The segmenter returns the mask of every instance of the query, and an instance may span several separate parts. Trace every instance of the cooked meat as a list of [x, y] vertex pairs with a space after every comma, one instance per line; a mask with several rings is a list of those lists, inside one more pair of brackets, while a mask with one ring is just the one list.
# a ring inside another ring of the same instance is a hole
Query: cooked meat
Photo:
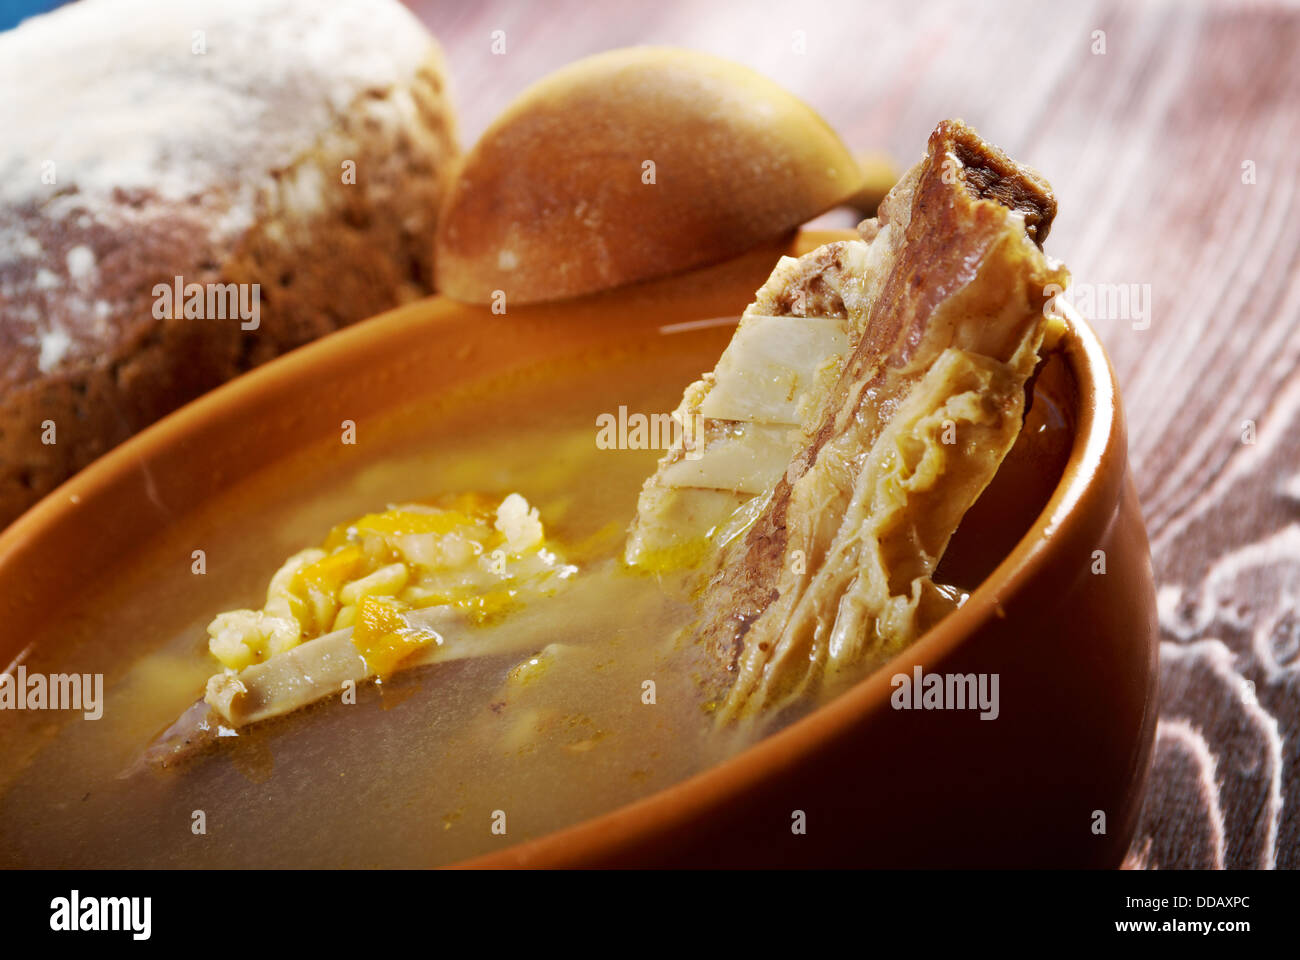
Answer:
[[[1056, 208], [1046, 183], [952, 120], [934, 130], [927, 154], [884, 199], [879, 218], [863, 223], [860, 240], [829, 244], [799, 259], [783, 258], [758, 294], [713, 372], [687, 388], [677, 415], [687, 427], [643, 489], [625, 555], [629, 564], [652, 570], [693, 570], [697, 587], [695, 637], [716, 668], [718, 716], [726, 722], [773, 714], [840, 674], [851, 676], [902, 648], [963, 600], [960, 590], [933, 581], [935, 569], [964, 514], [987, 486], [1020, 432], [1028, 388], [1045, 341], [1058, 333], [1044, 308], [1053, 285], [1065, 286], [1066, 271], [1041, 253]], [[577, 579], [545, 544], [536, 512], [517, 496], [502, 503], [493, 535], [489, 515], [411, 506], [340, 526], [322, 548], [296, 555], [273, 578], [264, 609], [224, 613], [212, 626], [213, 651], [229, 669], [211, 679], [206, 696], [156, 743], [147, 760], [167, 766], [242, 725], [287, 713], [368, 677], [468, 656], [535, 652], [553, 637], [544, 599], [563, 586], [567, 603], [611, 587], [608, 580]], [[487, 582], [511, 601], [509, 615], [474, 624]], [[480, 563], [502, 537], [514, 564], [483, 581]], [[452, 535], [479, 543], [479, 550], [449, 550]]]
[[721, 668], [719, 715], [725, 721], [780, 708], [842, 672], [896, 653], [961, 601], [960, 592], [932, 582], [934, 571], [964, 513], [989, 483], [1017, 436], [1025, 413], [1026, 391], [1045, 339], [1056, 334], [1044, 308], [1050, 284], [1066, 285], [1067, 272], [1040, 251], [1056, 210], [1048, 185], [957, 121], [945, 121], [930, 136], [927, 154], [885, 198], [878, 218], [863, 223], [862, 240], [830, 244], [796, 260], [784, 259], [758, 294], [716, 370], [688, 389], [677, 414], [688, 426], [683, 443], [666, 455], [642, 494], [627, 553], [629, 563], [656, 568], [697, 561], [704, 576], [697, 636]]

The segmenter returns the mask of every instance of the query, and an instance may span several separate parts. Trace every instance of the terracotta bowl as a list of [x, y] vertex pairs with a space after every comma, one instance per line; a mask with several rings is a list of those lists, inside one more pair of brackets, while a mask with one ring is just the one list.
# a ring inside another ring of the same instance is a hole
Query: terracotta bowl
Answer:
[[[629, 806], [472, 862], [482, 866], [1117, 866], [1133, 835], [1154, 739], [1157, 643], [1154, 592], [1146, 535], [1127, 464], [1125, 429], [1113, 372], [1092, 330], [1068, 315], [1069, 336], [1036, 388], [1054, 398], [1070, 430], [1058, 460], [1009, 462], [954, 541], [952, 564], [961, 566], [966, 543], [997, 552], [989, 572], [967, 602], [901, 656], [810, 715], [714, 768]], [[94, 463], [0, 534], [0, 664], [34, 643], [52, 665], [77, 624], [64, 598], [124, 574], [131, 546], [161, 530], [207, 529], [212, 506], [236, 479], [266, 473], [295, 457], [298, 496], [310, 497], [316, 480], [356, 467], [368, 448], [338, 444], [340, 421], [407, 423], [438, 416], [435, 400], [443, 391], [584, 359], [588, 364], [627, 349], [672, 350], [671, 338], [654, 336], [661, 326], [738, 315], [782, 252], [799, 253], [844, 234], [804, 233], [789, 246], [761, 250], [718, 267], [562, 304], [513, 309], [504, 317], [434, 297], [359, 324], [256, 370], [179, 411]], [[922, 672], [998, 675], [999, 715], [986, 721], [973, 711], [894, 710], [892, 676]], [[710, 366], [731, 331], [721, 324], [702, 370]], [[791, 831], [795, 810], [804, 812], [806, 832]]]

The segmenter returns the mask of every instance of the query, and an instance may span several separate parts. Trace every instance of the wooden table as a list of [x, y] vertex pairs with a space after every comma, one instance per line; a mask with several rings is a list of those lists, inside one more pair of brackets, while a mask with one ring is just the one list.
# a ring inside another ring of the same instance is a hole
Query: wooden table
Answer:
[[[467, 145], [524, 86], [565, 63], [604, 49], [642, 43], [687, 46], [726, 56], [760, 70], [816, 106], [855, 149], [882, 148], [905, 164], [918, 157], [936, 120], [957, 115], [1053, 181], [1061, 209], [1046, 248], [1069, 263], [1079, 289], [1093, 293], [1091, 316], [1120, 376], [1129, 422], [1131, 456], [1150, 534], [1160, 602], [1161, 717], [1153, 775], [1130, 865], [1145, 867], [1300, 867], [1300, 316], [1300, 10], [1256, 5], [1093, 3], [741, 3], [674, 0], [452, 4], [442, 0], [410, 0], [446, 47]], [[495, 30], [505, 30], [505, 55], [490, 51]]]

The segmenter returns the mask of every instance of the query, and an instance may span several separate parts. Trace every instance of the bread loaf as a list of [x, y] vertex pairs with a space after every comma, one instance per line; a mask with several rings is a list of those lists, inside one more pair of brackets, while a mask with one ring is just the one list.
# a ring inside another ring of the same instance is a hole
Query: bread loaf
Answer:
[[468, 153], [443, 210], [437, 249], [439, 291], [464, 302], [520, 304], [574, 296], [720, 262], [775, 240], [851, 196], [862, 185], [862, 173], [840, 138], [810, 106], [748, 67], [706, 54], [673, 48], [633, 47], [595, 55], [564, 67], [528, 88], [496, 119]]
[[347, 324], [431, 291], [436, 212], [458, 154], [441, 53], [426, 30], [395, 0], [349, 3], [308, 0], [83, 0], [0, 35], [0, 131], [0, 527], [105, 450], [187, 401], [256, 364]]

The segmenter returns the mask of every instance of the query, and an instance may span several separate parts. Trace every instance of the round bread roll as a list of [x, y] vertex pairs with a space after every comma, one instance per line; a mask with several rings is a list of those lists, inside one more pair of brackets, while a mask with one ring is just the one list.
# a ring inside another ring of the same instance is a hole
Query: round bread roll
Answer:
[[838, 136], [811, 107], [754, 71], [720, 58], [684, 50], [640, 46], [593, 56], [558, 71], [526, 90], [489, 128], [467, 156], [440, 215], [435, 258], [437, 286], [442, 293], [468, 303], [488, 303], [501, 298], [512, 304], [565, 298], [718, 262], [774, 239], [851, 196], [860, 188], [863, 174]]

